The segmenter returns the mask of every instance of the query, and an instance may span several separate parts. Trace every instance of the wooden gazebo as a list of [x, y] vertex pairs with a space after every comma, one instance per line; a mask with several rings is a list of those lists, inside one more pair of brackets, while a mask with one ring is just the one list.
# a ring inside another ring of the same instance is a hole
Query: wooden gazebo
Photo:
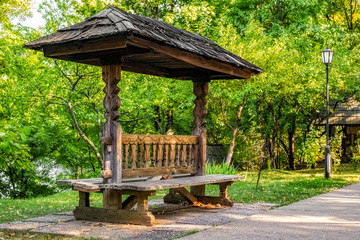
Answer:
[[[357, 148], [358, 142], [357, 142], [360, 137], [360, 105], [355, 97], [349, 97], [345, 98], [343, 102], [333, 101], [330, 102], [330, 108], [332, 109], [329, 115], [329, 127], [332, 136], [334, 133], [334, 126], [341, 126], [343, 131], [343, 136], [341, 145], [342, 149], [341, 160], [342, 162], [347, 163], [350, 161], [353, 154], [360, 155]], [[318, 115], [319, 119], [323, 119], [325, 115], [325, 111], [321, 111]], [[326, 120], [322, 120], [319, 125], [326, 126]]]
[[[46, 57], [93, 65], [102, 66], [102, 75], [106, 85], [104, 89], [106, 95], [104, 101], [106, 123], [103, 129], [102, 145], [104, 165], [101, 178], [97, 179], [69, 180], [59, 181], [60, 184], [68, 184], [79, 192], [79, 205], [74, 211], [74, 216], [78, 219], [104, 221], [120, 223], [154, 224], [154, 216], [148, 211], [147, 202], [148, 196], [153, 195], [157, 189], [170, 189], [170, 193], [165, 198], [167, 202], [174, 202], [177, 194], [181, 195], [186, 201], [218, 204], [232, 206], [233, 202], [227, 197], [227, 188], [233, 181], [241, 179], [241, 176], [218, 175], [205, 175], [206, 143], [205, 117], [206, 113], [206, 99], [209, 82], [216, 79], [247, 79], [264, 71], [263, 70], [222, 48], [202, 36], [179, 29], [157, 20], [127, 13], [115, 7], [110, 7], [78, 24], [59, 30], [52, 34], [25, 44], [26, 48], [42, 51]], [[121, 79], [121, 70], [169, 78], [192, 81], [195, 97], [193, 136], [146, 135], [123, 134], [118, 121], [120, 104], [118, 83]], [[89, 196], [93, 192], [103, 193], [103, 208], [90, 207]], [[205, 184], [218, 184], [220, 189], [219, 197], [205, 197]], [[168, 179], [160, 180], [162, 175], [169, 175]], [[131, 210], [137, 202], [137, 211]], [[121, 199], [125, 195], [129, 195], [125, 200]], [[191, 187], [190, 192], [184, 187]], [[149, 177], [153, 177], [150, 182]]]

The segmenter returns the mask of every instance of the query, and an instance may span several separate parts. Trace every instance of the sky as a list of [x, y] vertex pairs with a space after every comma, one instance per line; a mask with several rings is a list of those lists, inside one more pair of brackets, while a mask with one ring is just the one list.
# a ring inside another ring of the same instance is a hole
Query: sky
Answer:
[[[20, 21], [21, 24], [25, 26], [31, 27], [36, 29], [37, 28], [45, 25], [45, 21], [46, 20], [42, 19], [41, 14], [37, 11], [39, 7], [39, 4], [43, 1], [41, 0], [34, 0], [31, 6], [31, 11], [33, 16], [25, 19], [24, 21]], [[15, 23], [19, 22], [18, 18], [16, 21], [15, 19]]]

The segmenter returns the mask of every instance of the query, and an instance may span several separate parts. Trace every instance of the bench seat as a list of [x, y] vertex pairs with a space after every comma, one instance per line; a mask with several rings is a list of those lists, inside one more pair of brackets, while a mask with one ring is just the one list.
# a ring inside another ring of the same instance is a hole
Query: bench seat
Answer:
[[213, 184], [217, 184], [227, 182], [232, 182], [238, 180], [242, 180], [245, 176], [235, 175], [220, 175], [191, 176], [178, 178], [159, 180], [154, 180], [139, 182], [131, 182], [108, 184], [99, 184], [100, 189], [128, 190], [143, 191], [152, 191], [162, 189], [172, 189], [186, 187], [205, 185]]
[[[148, 197], [156, 194], [156, 190], [165, 189], [169, 189], [169, 194], [164, 197], [164, 202], [169, 203], [177, 203], [186, 201], [197, 206], [200, 204], [212, 204], [232, 207], [233, 203], [228, 196], [228, 187], [235, 181], [243, 180], [245, 176], [237, 175], [227, 175], [218, 174], [214, 175], [193, 176], [185, 175], [175, 175], [168, 179], [159, 180], [161, 176], [148, 178], [123, 179], [122, 183], [113, 183], [103, 184], [103, 178], [67, 180], [59, 180], [56, 184], [72, 186], [73, 190], [79, 191], [79, 205], [74, 211], [75, 218], [84, 220], [101, 221], [117, 223], [129, 223], [151, 225], [155, 224], [155, 218], [152, 213], [148, 210]], [[219, 197], [213, 196], [198, 195], [194, 194], [184, 187], [197, 187], [206, 185], [219, 185]], [[105, 208], [99, 208], [91, 207], [89, 198], [90, 193], [102, 193], [107, 201], [111, 201], [112, 205]], [[137, 203], [137, 211], [131, 210]], [[126, 197], [125, 201], [122, 196]]]
[[157, 180], [151, 180], [142, 181], [137, 179], [136, 181], [125, 181], [121, 183], [117, 183], [103, 184], [101, 178], [91, 179], [65, 180], [61, 180], [56, 183], [66, 185], [71, 185], [78, 190], [82, 189], [82, 191], [87, 192], [99, 192], [104, 189], [121, 190], [148, 191], [153, 191], [161, 189], [172, 189], [186, 187], [205, 185], [236, 181], [243, 180], [245, 176], [239, 175], [225, 175], [218, 174], [214, 175], [194, 176], [176, 177], [171, 179]]

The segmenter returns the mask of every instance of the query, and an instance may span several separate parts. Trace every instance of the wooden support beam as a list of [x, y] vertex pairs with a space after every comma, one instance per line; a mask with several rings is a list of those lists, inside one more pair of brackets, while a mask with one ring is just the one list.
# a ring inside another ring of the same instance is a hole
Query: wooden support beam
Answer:
[[122, 208], [122, 195], [118, 191], [110, 189], [105, 189], [103, 192], [103, 208], [117, 210]]
[[196, 197], [192, 194], [185, 188], [178, 188], [174, 189], [175, 191], [189, 202], [192, 203], [198, 202], [198, 198]]
[[169, 70], [149, 64], [147, 64], [131, 61], [127, 59], [126, 59], [122, 62], [122, 66], [123, 70], [131, 72], [153, 75], [163, 77], [169, 77]]
[[[205, 175], [206, 157], [206, 134], [205, 123], [206, 125], [205, 117], [207, 113], [206, 104], [207, 102], [206, 97], [208, 93], [208, 87], [209, 83], [207, 81], [201, 82], [197, 82], [193, 81], [193, 92], [196, 97], [194, 101], [195, 105], [193, 112], [194, 118], [194, 127], [192, 131], [192, 135], [199, 136], [199, 146], [197, 152], [197, 156], [195, 156], [195, 163], [197, 167], [197, 175], [202, 176], [200, 175]], [[205, 195], [205, 185], [201, 186], [196, 186], [191, 188], [191, 193], [198, 197]]]
[[228, 198], [228, 186], [230, 186], [234, 183], [232, 182], [227, 182], [223, 183], [220, 183], [219, 186], [219, 197], [224, 198]]
[[130, 210], [134, 207], [137, 202], [137, 198], [136, 195], [130, 195], [122, 204], [122, 209], [125, 209]]
[[149, 196], [153, 196], [156, 195], [156, 191], [155, 190], [145, 191], [141, 191], [126, 189], [122, 190], [119, 192], [123, 195], [136, 195], [136, 197], [139, 193], [140, 192], [147, 192], [145, 193]]
[[122, 140], [123, 144], [198, 144], [199, 142], [199, 137], [195, 136], [175, 135], [155, 135], [135, 134], [123, 134], [122, 136]]
[[252, 74], [251, 70], [247, 68], [241, 68], [225, 62], [221, 62], [217, 60], [213, 59], [206, 59], [203, 57], [195, 54], [171, 47], [163, 45], [140, 38], [140, 37], [133, 36], [129, 38], [128, 44], [138, 46], [148, 47], [153, 49], [154, 51], [168, 55], [172, 57], [202, 68], [211, 70], [236, 76], [246, 79], [251, 78]]
[[219, 204], [223, 206], [233, 207], [234, 203], [228, 196], [228, 186], [232, 185], [233, 183], [233, 181], [228, 181], [230, 182], [215, 183], [219, 185], [219, 197], [203, 196], [199, 197], [199, 201], [204, 204], [205, 204], [209, 203], [214, 205]]
[[118, 39], [111, 38], [105, 41], [103, 39], [83, 42], [81, 41], [68, 43], [58, 44], [55, 46], [44, 47], [44, 56], [49, 57], [56, 58], [59, 56], [74, 54], [93, 52], [99, 51], [119, 49], [120, 48], [126, 48], [127, 44], [127, 41]]
[[205, 126], [206, 122], [205, 117], [207, 113], [206, 104], [207, 102], [206, 97], [208, 93], [208, 88], [209, 82], [193, 82], [193, 91], [195, 96], [194, 103], [195, 105], [193, 111], [194, 118], [193, 123], [194, 123], [194, 127], [192, 131], [192, 135], [199, 137], [199, 147], [197, 161], [197, 166], [198, 170], [197, 175], [205, 175], [206, 155], [206, 131]]
[[62, 56], [60, 57], [65, 60], [78, 62], [80, 61], [92, 59], [96, 59], [100, 61], [103, 65], [121, 65], [122, 61], [124, 58], [140, 56], [147, 55], [153, 53], [153, 50], [149, 49], [140, 48], [129, 46], [125, 47], [127, 48], [111, 49], [113, 50], [101, 51], [91, 52], [79, 53]]
[[185, 166], [165, 167], [155, 167], [145, 168], [125, 169], [123, 171], [123, 178], [131, 178], [146, 177], [153, 176], [166, 175], [185, 174], [189, 173], [192, 174], [196, 174], [198, 169], [194, 166], [189, 165], [191, 166]]
[[149, 196], [147, 192], [139, 192], [137, 195], [137, 201], [138, 203], [137, 208], [137, 212], [142, 213], [144, 213], [148, 211], [148, 196]]
[[219, 204], [219, 205], [231, 207], [235, 204], [234, 203], [231, 199], [227, 198], [216, 197], [208, 196], [202, 196], [200, 197], [199, 198], [199, 202], [204, 203], [202, 204], [207, 204], [209, 203], [215, 205]]
[[74, 217], [79, 220], [97, 221], [102, 222], [118, 223], [125, 224], [135, 224], [151, 226], [155, 224], [155, 217], [151, 212], [147, 211], [135, 211], [123, 209], [116, 210], [110, 209], [99, 208], [91, 207], [86, 207], [82, 208], [78, 207], [74, 211]]
[[87, 192], [83, 192], [79, 191], [79, 207], [83, 208], [84, 207], [90, 207], [90, 201], [89, 197], [91, 195]]
[[165, 195], [163, 199], [164, 203], [173, 204], [178, 204], [182, 203], [186, 201], [188, 201], [183, 198], [183, 197], [176, 192], [175, 189], [169, 189], [169, 193], [166, 195]]
[[106, 111], [104, 115], [106, 120], [103, 131], [102, 145], [103, 151], [103, 159], [104, 163], [102, 176], [105, 183], [120, 183], [122, 178], [122, 152], [121, 127], [117, 121], [119, 117], [119, 113], [117, 111], [120, 106], [120, 99], [118, 95], [120, 90], [117, 85], [121, 78], [121, 67], [117, 65], [111, 65], [107, 66], [103, 66], [102, 71], [103, 80], [106, 84], [104, 89], [105, 97], [103, 103]]

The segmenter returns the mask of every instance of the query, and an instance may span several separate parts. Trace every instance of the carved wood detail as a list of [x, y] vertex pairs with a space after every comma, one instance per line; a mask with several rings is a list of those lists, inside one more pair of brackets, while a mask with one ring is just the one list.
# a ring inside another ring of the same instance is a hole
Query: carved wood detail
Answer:
[[198, 175], [205, 175], [206, 147], [206, 140], [205, 117], [207, 113], [206, 104], [207, 102], [206, 97], [208, 93], [208, 82], [193, 82], [193, 91], [196, 97], [194, 101], [195, 106], [193, 111], [194, 119], [193, 124], [194, 122], [194, 127], [192, 131], [192, 135], [199, 136], [199, 142], [198, 157], [196, 157], [198, 170]]
[[148, 135], [126, 134], [122, 134], [123, 158], [123, 170], [122, 174], [123, 178], [141, 177], [148, 176], [157, 176], [165, 174], [171, 174], [188, 173], [195, 174], [196, 172], [195, 164], [196, 149], [198, 149], [199, 140], [199, 136], [164, 135]]
[[104, 163], [102, 175], [105, 183], [116, 183], [121, 182], [122, 164], [121, 131], [121, 127], [117, 121], [119, 117], [118, 109], [119, 109], [121, 103], [118, 94], [120, 90], [117, 85], [121, 78], [121, 67], [117, 65], [108, 65], [102, 67], [102, 75], [103, 79], [106, 84], [103, 90], [105, 94], [103, 104], [105, 108], [105, 113], [104, 115], [106, 120], [103, 131], [102, 145], [103, 151], [103, 157]]
[[[199, 143], [197, 151], [194, 159], [194, 164], [197, 168], [197, 175], [202, 176], [200, 175], [205, 175], [206, 157], [206, 140], [205, 117], [207, 113], [206, 104], [207, 102], [206, 97], [208, 93], [208, 89], [209, 83], [206, 81], [198, 82], [193, 80], [193, 92], [196, 97], [193, 101], [195, 105], [193, 112], [194, 118], [194, 127], [192, 131], [192, 135], [199, 136]], [[205, 195], [205, 186], [198, 186], [194, 187], [191, 187], [191, 193], [198, 197]]]
[[206, 97], [208, 93], [208, 82], [193, 82], [193, 93], [194, 93], [196, 97], [193, 102], [194, 102], [195, 106], [193, 110], [194, 120], [193, 119], [194, 127], [192, 131], [192, 135], [199, 136], [205, 131], [205, 123], [206, 125], [205, 117], [207, 114], [206, 104], [207, 102]]
[[199, 142], [199, 137], [195, 136], [175, 135], [157, 135], [135, 134], [122, 134], [122, 143], [125, 144], [198, 144]]

